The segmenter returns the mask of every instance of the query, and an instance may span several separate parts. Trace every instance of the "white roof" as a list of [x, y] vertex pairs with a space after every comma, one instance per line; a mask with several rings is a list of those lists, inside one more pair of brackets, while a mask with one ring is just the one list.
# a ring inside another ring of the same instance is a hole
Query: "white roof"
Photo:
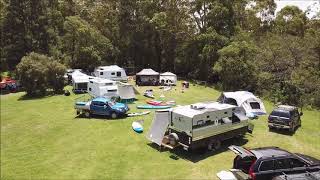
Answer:
[[112, 65], [108, 66], [99, 66], [97, 69], [97, 71], [120, 71], [124, 70], [124, 69], [116, 65]]
[[77, 70], [75, 71], [71, 74], [72, 78], [72, 81], [75, 83], [82, 83], [89, 82], [89, 78], [92, 78], [92, 76], [88, 76], [88, 75], [81, 72], [79, 71], [81, 70]]
[[104, 83], [102, 84], [107, 83], [113, 83], [113, 85], [116, 81], [111, 80], [103, 78], [93, 77], [95, 78], [90, 79], [90, 81], [101, 84]]
[[234, 92], [223, 92], [223, 95], [227, 98], [231, 98], [236, 100], [238, 105], [241, 106], [242, 103], [250, 99], [253, 99], [257, 101], [260, 101], [260, 99], [255, 96], [250, 92], [246, 91], [236, 91]]
[[202, 103], [197, 103], [192, 105], [200, 107], [199, 106], [204, 107], [200, 109], [197, 109], [191, 108], [191, 105], [181, 106], [173, 108], [172, 110], [174, 113], [181, 114], [188, 117], [192, 118], [196, 115], [202, 114], [207, 112], [210, 111], [215, 111], [222, 110], [226, 109], [235, 108], [236, 106], [228, 104], [224, 104], [216, 102], [206, 102]]
[[159, 75], [163, 76], [176, 76], [176, 74], [169, 72], [166, 72]]
[[152, 69], [144, 69], [142, 70], [138, 73], [135, 75], [158, 75], [160, 74]]

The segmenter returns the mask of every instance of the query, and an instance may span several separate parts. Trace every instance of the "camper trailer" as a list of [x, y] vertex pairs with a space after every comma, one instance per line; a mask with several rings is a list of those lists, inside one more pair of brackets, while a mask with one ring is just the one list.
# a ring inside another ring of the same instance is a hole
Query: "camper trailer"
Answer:
[[111, 97], [118, 96], [118, 90], [116, 82], [111, 80], [99, 78], [92, 78], [94, 79], [90, 79], [88, 85], [88, 92], [91, 96], [96, 97]]
[[255, 96], [250, 92], [246, 91], [237, 91], [233, 92], [223, 92], [219, 98], [218, 101], [222, 103], [225, 103], [241, 107], [245, 110], [246, 115], [251, 118], [255, 118], [260, 115], [265, 115], [266, 113], [266, 111], [263, 103], [260, 99]]
[[160, 74], [160, 84], [163, 85], [176, 85], [177, 81], [177, 76], [173, 73], [169, 72], [165, 72], [165, 73]]
[[119, 67], [120, 66], [114, 65], [110, 65], [112, 66], [101, 66], [95, 69], [94, 73], [93, 73], [95, 77], [103, 78], [116, 81], [127, 81], [128, 79], [128, 78], [124, 69]]
[[193, 150], [204, 146], [210, 150], [216, 150], [220, 148], [222, 141], [238, 136], [244, 135], [247, 132], [252, 132], [253, 126], [245, 115], [241, 107], [239, 107], [232, 105], [215, 102], [207, 102], [203, 103], [200, 103], [173, 108], [168, 110], [158, 111], [156, 113], [151, 128], [147, 135], [147, 138], [154, 143], [158, 144], [161, 147], [166, 147], [172, 149], [181, 145], [186, 150]]
[[71, 75], [72, 78], [73, 92], [78, 93], [82, 93], [87, 92], [88, 84], [90, 78], [92, 78], [92, 77], [87, 75], [87, 74], [82, 73], [80, 70], [78, 70], [74, 71]]

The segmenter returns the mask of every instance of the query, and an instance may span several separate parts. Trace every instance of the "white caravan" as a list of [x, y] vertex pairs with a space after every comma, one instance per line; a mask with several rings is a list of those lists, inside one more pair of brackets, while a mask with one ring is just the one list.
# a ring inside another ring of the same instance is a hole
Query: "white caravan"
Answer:
[[219, 98], [218, 101], [222, 103], [225, 103], [235, 105], [241, 107], [243, 107], [248, 117], [252, 118], [256, 117], [260, 115], [265, 115], [266, 113], [265, 107], [262, 101], [251, 93], [252, 92], [244, 91], [237, 91], [233, 92], [223, 92]]
[[116, 65], [113, 65], [109, 66], [99, 66], [99, 67], [95, 69], [94, 73], [93, 73], [95, 77], [103, 78], [116, 81], [127, 81], [128, 79], [128, 78], [124, 69]]
[[83, 73], [79, 70], [75, 70], [71, 75], [72, 79], [73, 91], [76, 93], [80, 93], [87, 92], [87, 88], [90, 77], [91, 78], [93, 77], [89, 76], [88, 75]]
[[118, 90], [116, 82], [111, 80], [99, 78], [92, 78], [94, 79], [90, 79], [88, 85], [88, 92], [91, 96], [96, 97], [111, 97], [118, 96]]

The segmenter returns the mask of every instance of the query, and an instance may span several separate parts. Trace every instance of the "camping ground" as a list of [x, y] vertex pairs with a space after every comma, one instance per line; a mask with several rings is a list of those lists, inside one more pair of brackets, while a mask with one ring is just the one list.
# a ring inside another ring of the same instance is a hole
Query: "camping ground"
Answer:
[[[24, 97], [24, 92], [12, 94], [1, 95], [1, 179], [216, 179], [216, 172], [231, 168], [235, 155], [225, 147], [229, 145], [236, 144], [249, 148], [268, 146], [277, 146], [293, 152], [298, 152], [320, 158], [320, 112], [316, 110], [305, 110], [302, 119], [302, 126], [292, 135], [284, 133], [269, 132], [267, 125], [267, 116], [260, 117], [258, 120], [254, 120], [255, 129], [252, 135], [248, 134], [243, 140], [236, 139], [225, 142], [221, 151], [215, 153], [205, 152], [189, 153], [181, 150], [161, 152], [146, 139], [145, 135], [152, 121], [154, 113], [145, 116], [133, 117], [115, 120], [106, 120], [102, 118], [93, 118], [89, 119], [76, 117], [73, 107], [74, 99], [82, 95], [65, 96], [61, 95], [30, 99]], [[212, 88], [201, 86], [192, 86], [185, 93], [181, 93], [180, 84], [177, 88], [165, 93], [166, 100], [174, 100], [180, 105], [212, 100], [216, 100], [220, 92]], [[144, 119], [144, 126], [146, 130], [143, 134], [136, 134], [131, 128], [132, 121]], [[131, 112], [137, 111], [135, 105], [144, 104], [146, 98], [139, 94], [137, 104], [130, 104]], [[271, 111], [273, 106], [270, 102], [264, 101], [267, 111]], [[158, 87], [152, 87], [155, 91], [157, 98], [161, 91]], [[138, 87], [139, 93], [150, 87]]]

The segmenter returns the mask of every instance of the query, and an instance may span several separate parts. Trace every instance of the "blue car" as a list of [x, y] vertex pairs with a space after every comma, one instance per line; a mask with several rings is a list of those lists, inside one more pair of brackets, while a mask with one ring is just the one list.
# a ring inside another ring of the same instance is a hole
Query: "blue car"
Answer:
[[120, 117], [125, 116], [127, 112], [129, 109], [127, 105], [122, 103], [115, 102], [109, 99], [109, 98], [102, 97], [98, 97], [91, 100], [92, 101], [82, 102], [76, 102], [75, 105], [75, 109], [77, 110], [77, 114], [83, 114], [86, 116], [84, 117], [89, 117], [92, 115], [97, 115], [108, 116], [112, 118], [113, 119]]

